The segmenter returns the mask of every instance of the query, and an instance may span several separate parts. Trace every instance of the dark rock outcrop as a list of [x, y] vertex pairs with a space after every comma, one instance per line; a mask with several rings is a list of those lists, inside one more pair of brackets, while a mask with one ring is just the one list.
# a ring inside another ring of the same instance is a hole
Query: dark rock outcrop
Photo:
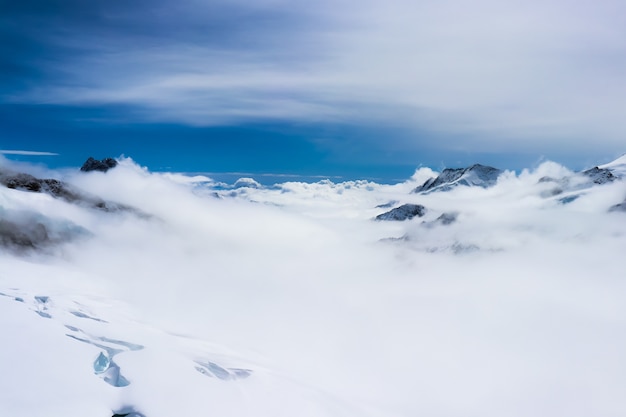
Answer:
[[618, 179], [611, 171], [612, 170], [600, 168], [596, 166], [596, 167], [589, 169], [580, 173], [588, 177], [596, 184], [604, 184], [612, 182]]
[[118, 162], [112, 158], [106, 158], [101, 160], [97, 160], [92, 157], [89, 157], [79, 170], [85, 172], [96, 171], [105, 172], [117, 166]]
[[67, 201], [72, 202], [81, 199], [81, 195], [66, 184], [56, 179], [40, 179], [28, 174], [22, 173], [0, 173], [0, 183], [8, 188], [13, 189], [31, 192], [44, 193], [49, 194], [57, 198], [61, 198]]
[[400, 221], [409, 220], [415, 217], [422, 217], [426, 213], [426, 209], [423, 205], [409, 204], [404, 204], [385, 213], [376, 216], [375, 220], [382, 221]]
[[450, 168], [444, 169], [442, 173], [437, 177], [428, 179], [425, 183], [413, 190], [414, 193], [421, 193], [433, 191], [446, 191], [459, 185], [472, 186], [479, 186], [485, 188], [492, 186], [496, 183], [498, 177], [503, 171], [496, 168], [479, 164], [475, 164], [467, 168]]
[[108, 202], [100, 198], [81, 191], [70, 185], [61, 181], [54, 179], [40, 179], [26, 173], [0, 172], [0, 183], [8, 188], [23, 191], [48, 194], [56, 198], [62, 199], [70, 203], [80, 204], [87, 207], [108, 212], [126, 211], [145, 216], [137, 210], [129, 206], [112, 202]]

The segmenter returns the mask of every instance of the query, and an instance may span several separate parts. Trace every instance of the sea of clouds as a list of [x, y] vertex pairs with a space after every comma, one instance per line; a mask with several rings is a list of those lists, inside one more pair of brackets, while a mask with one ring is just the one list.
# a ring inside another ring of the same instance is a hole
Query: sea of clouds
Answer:
[[[564, 167], [549, 161], [520, 173], [504, 172], [492, 188], [460, 187], [444, 192], [417, 194], [411, 191], [437, 173], [423, 167], [404, 183], [383, 185], [365, 181], [300, 183], [290, 182], [267, 187], [250, 180], [231, 186], [200, 176], [152, 172], [123, 157], [117, 167], [107, 172], [51, 171], [43, 167], [0, 161], [2, 170], [28, 172], [40, 178], [57, 178], [83, 192], [128, 209], [107, 211], [37, 193], [0, 187], [0, 219], [27, 230], [43, 227], [48, 237], [43, 246], [18, 251], [6, 246], [0, 256], [0, 331], [3, 335], [0, 364], [0, 415], [49, 416], [110, 416], [115, 412], [135, 412], [136, 416], [155, 417], [179, 415], [275, 416], [623, 416], [626, 412], [626, 320], [624, 254], [626, 247], [626, 214], [608, 209], [626, 199], [625, 180], [594, 186]], [[130, 385], [113, 387], [94, 371], [94, 362], [107, 346], [116, 349], [114, 361]], [[373, 220], [378, 215], [407, 202], [425, 206], [425, 217], [398, 222]], [[457, 220], [447, 225], [436, 220], [444, 213], [453, 213]], [[209, 362], [220, 367], [226, 374], [198, 369]], [[246, 370], [247, 376], [239, 377], [236, 370]]]

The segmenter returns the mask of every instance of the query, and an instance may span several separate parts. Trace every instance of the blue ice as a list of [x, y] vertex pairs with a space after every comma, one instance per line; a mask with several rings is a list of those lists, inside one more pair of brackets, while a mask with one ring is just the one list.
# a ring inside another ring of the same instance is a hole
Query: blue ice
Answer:
[[111, 362], [109, 357], [102, 352], [100, 352], [94, 363], [93, 367], [96, 374], [100, 374], [105, 372], [109, 367]]

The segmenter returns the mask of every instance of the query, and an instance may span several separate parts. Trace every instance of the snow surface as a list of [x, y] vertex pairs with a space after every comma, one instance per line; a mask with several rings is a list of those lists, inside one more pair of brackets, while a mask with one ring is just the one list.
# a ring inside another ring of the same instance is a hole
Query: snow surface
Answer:
[[[0, 365], [0, 416], [107, 416], [131, 410], [145, 417], [212, 415], [223, 416], [330, 416], [624, 416], [626, 384], [626, 279], [622, 262], [626, 241], [626, 214], [607, 210], [626, 199], [625, 180], [586, 188], [566, 204], [552, 191], [556, 184], [538, 179], [574, 174], [551, 161], [519, 174], [504, 172], [492, 188], [460, 187], [444, 192], [421, 195], [410, 193], [433, 174], [424, 168], [404, 183], [387, 186], [364, 181], [278, 184], [272, 187], [225, 187], [209, 178], [150, 172], [126, 158], [119, 165], [106, 173], [48, 172], [39, 167], [17, 166], [36, 176], [58, 178], [107, 201], [135, 207], [138, 212], [106, 212], [36, 193], [0, 188], [0, 217], [25, 211], [43, 225], [72, 237], [42, 250], [0, 252], [0, 327], [3, 337]], [[389, 202], [425, 205], [426, 216], [401, 222], [373, 222]], [[445, 213], [453, 213], [454, 221], [440, 221]]]

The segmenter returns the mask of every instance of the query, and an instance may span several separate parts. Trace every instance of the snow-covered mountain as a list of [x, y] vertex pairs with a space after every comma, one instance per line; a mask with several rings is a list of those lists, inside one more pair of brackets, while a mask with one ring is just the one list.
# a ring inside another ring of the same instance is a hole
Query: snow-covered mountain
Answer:
[[616, 180], [618, 177], [614, 175], [611, 169], [595, 167], [584, 171], [581, 174], [589, 178], [595, 184], [604, 184], [609, 183]]
[[623, 178], [626, 177], [626, 154], [623, 155], [610, 163], [608, 163], [600, 166], [597, 168], [610, 170], [615, 176]]
[[626, 286], [621, 260], [626, 243], [626, 216], [617, 207], [626, 204], [623, 158], [578, 174], [550, 161], [518, 174], [478, 165], [459, 170], [445, 170], [438, 176], [423, 168], [402, 184], [383, 185], [365, 181], [304, 183], [290, 182], [265, 187], [250, 178], [228, 185], [203, 176], [151, 172], [122, 157], [112, 169], [52, 171], [0, 160], [0, 330], [4, 336], [0, 361], [0, 416], [90, 416], [169, 417], [178, 415], [350, 417], [575, 415], [623, 416], [626, 412], [623, 396], [626, 340], [623, 330]]
[[376, 216], [375, 220], [389, 220], [400, 221], [409, 220], [415, 217], [421, 217], [425, 215], [426, 209], [424, 206], [415, 204], [404, 204], [389, 211]]
[[503, 172], [499, 169], [479, 164], [475, 164], [466, 168], [450, 168], [444, 169], [438, 177], [429, 179], [423, 184], [414, 190], [415, 193], [422, 193], [436, 191], [447, 191], [459, 185], [472, 186], [477, 186], [485, 188], [492, 186], [495, 184], [499, 176]]

